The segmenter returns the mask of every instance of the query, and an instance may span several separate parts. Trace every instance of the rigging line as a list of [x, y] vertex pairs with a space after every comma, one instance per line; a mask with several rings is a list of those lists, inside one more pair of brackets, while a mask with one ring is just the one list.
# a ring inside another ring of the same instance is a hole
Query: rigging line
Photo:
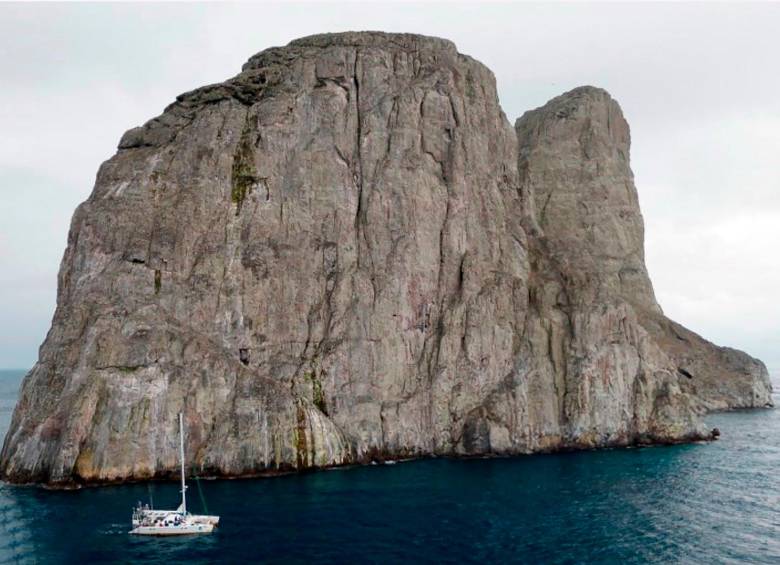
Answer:
[[[208, 515], [208, 510], [204, 495], [202, 490], [200, 478], [193, 472], [193, 477], [196, 483], [204, 513]], [[194, 472], [194, 467], [193, 470]]]

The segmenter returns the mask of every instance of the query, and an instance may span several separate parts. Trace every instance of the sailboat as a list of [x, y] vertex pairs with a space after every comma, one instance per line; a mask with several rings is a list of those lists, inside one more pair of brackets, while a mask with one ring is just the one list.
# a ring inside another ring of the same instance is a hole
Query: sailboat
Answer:
[[197, 515], [188, 513], [186, 505], [186, 489], [184, 455], [184, 437], [183, 416], [180, 412], [179, 417], [180, 440], [181, 486], [181, 505], [175, 510], [156, 510], [146, 505], [139, 504], [133, 511], [132, 518], [133, 529], [128, 533], [138, 535], [166, 536], [211, 533], [219, 521], [219, 516], [207, 515]]

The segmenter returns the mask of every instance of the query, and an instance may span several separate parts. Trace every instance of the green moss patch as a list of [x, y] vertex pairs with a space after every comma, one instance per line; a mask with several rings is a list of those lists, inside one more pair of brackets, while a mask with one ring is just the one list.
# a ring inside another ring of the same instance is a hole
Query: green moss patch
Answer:
[[236, 151], [234, 154], [231, 175], [231, 200], [236, 206], [236, 215], [239, 215], [245, 200], [249, 195], [257, 184], [259, 179], [257, 173], [254, 162], [253, 134], [252, 121], [251, 116], [247, 116]]
[[307, 439], [306, 435], [307, 427], [307, 422], [305, 410], [300, 404], [296, 408], [296, 426], [293, 431], [294, 437], [293, 436], [296, 453], [296, 462], [298, 470], [309, 466]]
[[322, 412], [327, 415], [327, 408], [321, 381], [318, 377], [315, 371], [311, 371], [304, 373], [304, 377], [311, 383], [312, 389], [312, 401], [317, 408]]

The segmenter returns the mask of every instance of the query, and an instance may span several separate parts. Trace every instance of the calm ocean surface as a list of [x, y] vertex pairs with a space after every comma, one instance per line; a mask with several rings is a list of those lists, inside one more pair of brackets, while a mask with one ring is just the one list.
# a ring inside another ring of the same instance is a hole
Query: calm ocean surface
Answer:
[[[133, 485], [60, 492], [0, 484], [0, 562], [69, 563], [145, 560], [155, 562], [239, 562], [245, 560], [279, 562], [494, 561], [568, 563], [587, 562], [780, 563], [780, 409], [713, 415], [707, 421], [722, 430], [722, 439], [712, 444], [548, 455], [489, 460], [427, 460], [388, 466], [361, 467], [270, 479], [201, 482], [209, 512], [223, 516], [215, 535], [174, 539], [139, 538], [128, 535], [131, 506], [151, 493], [157, 506], [176, 507], [178, 496], [176, 484]], [[0, 438], [6, 433], [23, 371], [0, 371]], [[194, 512], [202, 509], [196, 484], [188, 489]]]

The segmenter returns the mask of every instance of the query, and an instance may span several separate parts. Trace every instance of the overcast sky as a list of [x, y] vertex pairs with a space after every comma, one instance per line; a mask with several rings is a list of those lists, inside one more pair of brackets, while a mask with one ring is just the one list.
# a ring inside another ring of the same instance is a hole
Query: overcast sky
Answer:
[[658, 299], [666, 314], [717, 343], [738, 347], [764, 360], [772, 371], [780, 368], [780, 270], [780, 92], [780, 4], [657, 5], [473, 4], [89, 5], [0, 5], [0, 367], [28, 368], [34, 362], [54, 311], [57, 273], [74, 207], [89, 196], [99, 164], [114, 153], [121, 133], [160, 113], [179, 93], [236, 75], [249, 55], [295, 38], [319, 32], [369, 29], [414, 32], [445, 37], [495, 71], [502, 105], [510, 121], [572, 87], [588, 83], [605, 88], [619, 101], [632, 128], [632, 163], [646, 225], [647, 261]]

